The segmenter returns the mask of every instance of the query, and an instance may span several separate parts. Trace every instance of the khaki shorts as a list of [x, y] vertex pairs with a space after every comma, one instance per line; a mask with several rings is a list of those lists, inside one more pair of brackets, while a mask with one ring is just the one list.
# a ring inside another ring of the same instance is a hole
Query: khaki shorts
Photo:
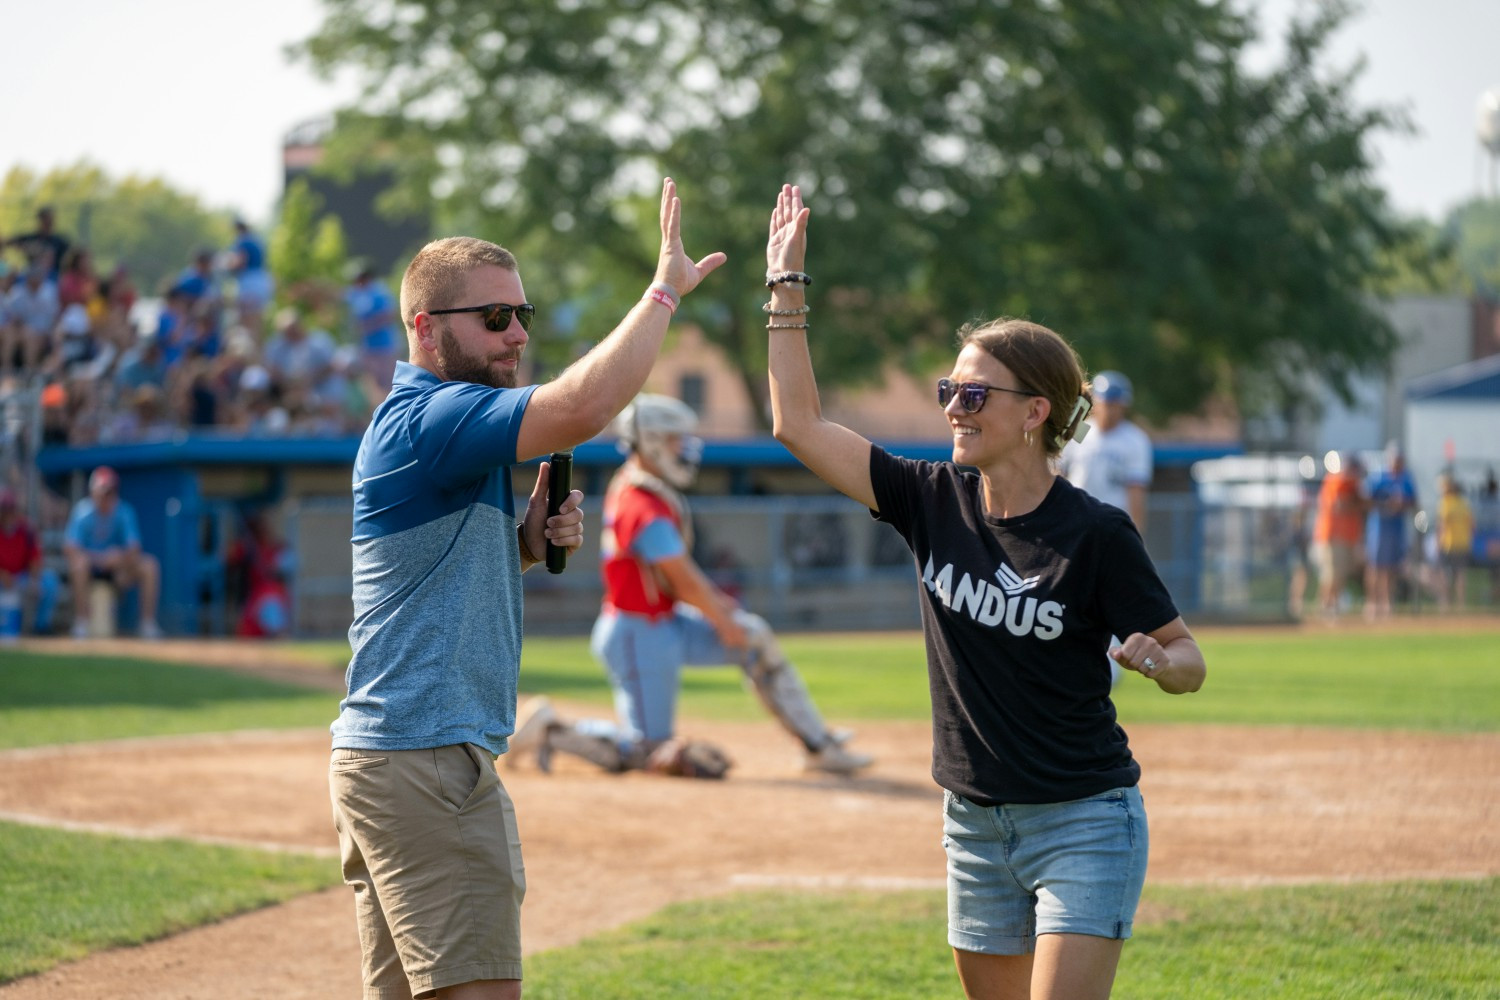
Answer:
[[333, 750], [330, 768], [330, 789], [345, 882], [354, 888], [366, 1000], [393, 1000], [429, 996], [436, 990], [473, 981], [521, 979], [520, 908], [526, 887], [515, 810], [497, 775], [491, 754], [479, 747], [467, 744], [409, 751]]
[[1317, 544], [1314, 548], [1314, 562], [1321, 581], [1341, 584], [1348, 581], [1355, 567], [1353, 546], [1346, 543], [1325, 542]]

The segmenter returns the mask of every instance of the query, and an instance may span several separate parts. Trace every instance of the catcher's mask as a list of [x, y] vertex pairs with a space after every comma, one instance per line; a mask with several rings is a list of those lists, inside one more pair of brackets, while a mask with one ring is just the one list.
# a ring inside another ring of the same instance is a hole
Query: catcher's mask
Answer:
[[621, 443], [631, 452], [638, 454], [654, 473], [678, 489], [687, 489], [695, 480], [702, 455], [703, 443], [695, 434], [698, 424], [697, 414], [688, 405], [677, 399], [661, 395], [644, 393], [637, 396], [616, 419], [616, 432]]

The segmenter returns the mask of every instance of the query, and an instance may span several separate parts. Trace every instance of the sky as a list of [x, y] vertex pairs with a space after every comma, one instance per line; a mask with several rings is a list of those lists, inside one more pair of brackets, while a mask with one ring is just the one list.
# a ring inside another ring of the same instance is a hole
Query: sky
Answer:
[[[13, 4], [4, 18], [10, 43], [0, 63], [0, 93], [7, 95], [0, 134], [0, 173], [18, 165], [41, 172], [88, 158], [115, 176], [160, 176], [212, 207], [233, 209], [255, 223], [268, 221], [281, 190], [281, 141], [288, 129], [354, 99], [354, 80], [319, 81], [304, 64], [288, 62], [282, 49], [314, 32], [322, 18], [319, 0], [257, 0], [255, 4], [211, 9], [198, 0], [74, 0], [67, 2]], [[1356, 92], [1361, 103], [1402, 106], [1415, 121], [1418, 135], [1383, 137], [1377, 144], [1378, 177], [1398, 211], [1437, 220], [1470, 196], [1494, 193], [1475, 129], [1480, 95], [1500, 87], [1500, 0], [1366, 0], [1361, 11], [1344, 26], [1330, 52], [1334, 65], [1347, 65], [1362, 53], [1369, 65]], [[1305, 0], [1241, 0], [1257, 9], [1265, 26], [1278, 25]]]

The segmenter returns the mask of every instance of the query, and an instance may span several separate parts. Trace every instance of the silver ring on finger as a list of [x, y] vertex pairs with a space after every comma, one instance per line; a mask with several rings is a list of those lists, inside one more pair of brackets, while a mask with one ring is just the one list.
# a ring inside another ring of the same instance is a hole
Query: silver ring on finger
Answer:
[[1147, 671], [1151, 671], [1156, 668], [1156, 664], [1151, 657], [1146, 657], [1143, 662], [1143, 666]]

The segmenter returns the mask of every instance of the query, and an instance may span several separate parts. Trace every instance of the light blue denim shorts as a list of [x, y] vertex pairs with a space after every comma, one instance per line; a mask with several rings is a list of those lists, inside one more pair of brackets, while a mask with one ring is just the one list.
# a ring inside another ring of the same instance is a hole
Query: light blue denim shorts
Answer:
[[1125, 787], [1062, 803], [980, 806], [946, 790], [944, 797], [944, 839], [948, 876], [949, 944], [956, 949], [989, 954], [1025, 954], [1033, 952], [1038, 934], [1069, 933], [1116, 939], [1129, 939], [1145, 876], [1149, 845], [1146, 814], [1138, 787]]

